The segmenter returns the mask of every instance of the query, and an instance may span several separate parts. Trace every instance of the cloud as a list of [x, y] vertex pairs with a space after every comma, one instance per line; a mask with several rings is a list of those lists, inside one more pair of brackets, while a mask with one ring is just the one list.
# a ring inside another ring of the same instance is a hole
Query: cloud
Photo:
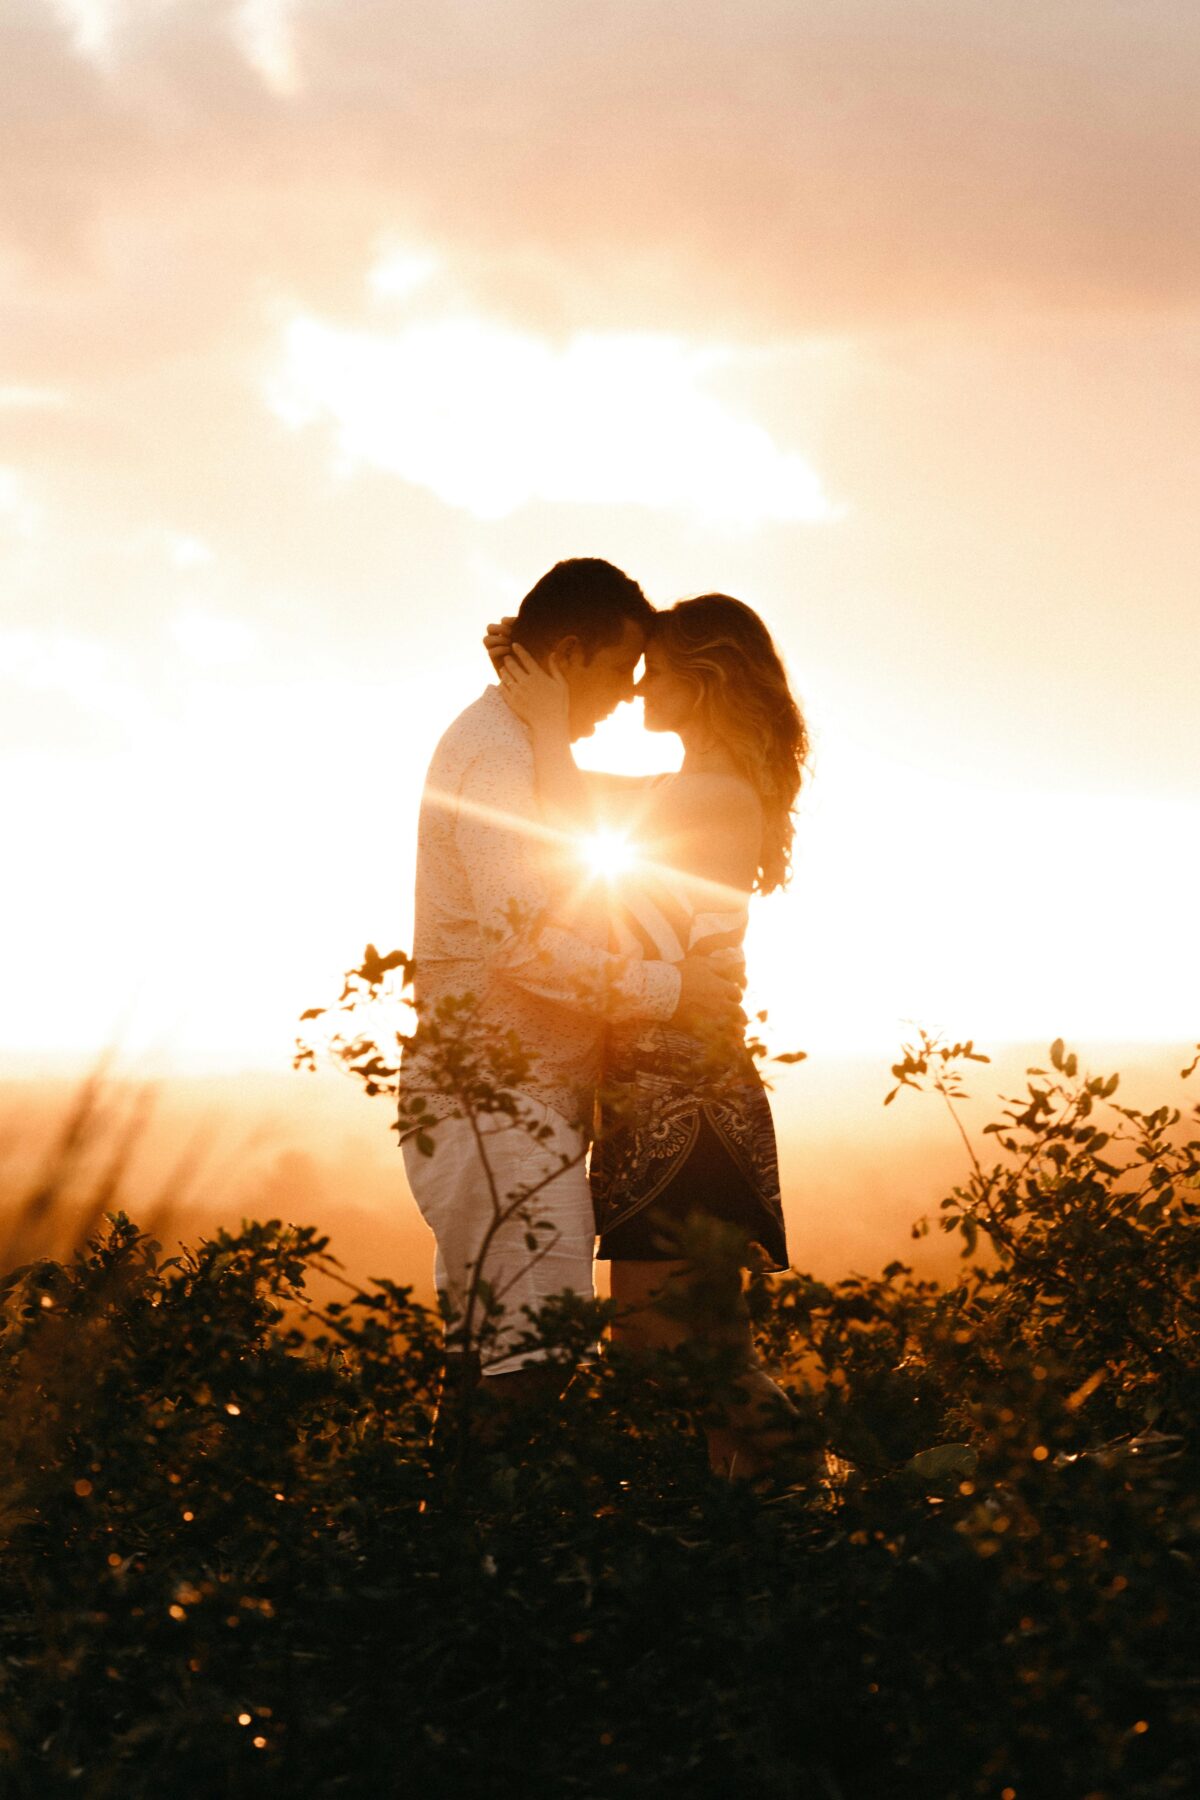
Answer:
[[295, 95], [301, 88], [301, 77], [291, 23], [293, 9], [292, 0], [242, 0], [233, 16], [232, 25], [234, 40], [242, 50], [251, 66], [256, 69], [269, 89], [281, 96]]
[[14, 628], [0, 629], [0, 685], [8, 690], [5, 696], [7, 713], [0, 754], [15, 742], [30, 742], [29, 722], [47, 724], [44, 707], [40, 708], [41, 717], [20, 705], [20, 690], [28, 697], [53, 697], [56, 702], [67, 701], [82, 717], [108, 725], [119, 742], [135, 722], [145, 717], [146, 709], [128, 668], [122, 666], [110, 647], [91, 637], [58, 629]]
[[29, 484], [20, 470], [10, 466], [0, 465], [0, 534], [11, 533], [20, 538], [29, 539], [35, 536], [41, 526], [43, 515], [41, 506], [29, 490]]
[[172, 623], [171, 632], [175, 641], [188, 657], [197, 663], [209, 668], [247, 662], [255, 648], [256, 634], [244, 620], [220, 617], [193, 609], [182, 612]]
[[66, 393], [59, 389], [19, 385], [0, 387], [0, 410], [20, 411], [25, 410], [60, 409], [68, 404]]
[[216, 559], [216, 554], [210, 545], [195, 536], [169, 531], [165, 536], [165, 547], [172, 566], [179, 570], [189, 570], [209, 567]]
[[373, 298], [395, 300], [408, 298], [427, 285], [439, 271], [440, 263], [437, 255], [407, 246], [390, 245], [383, 248], [368, 274], [368, 288]]
[[472, 292], [478, 310], [555, 330], [709, 331], [732, 338], [840, 331], [975, 314], [1188, 306], [1200, 295], [1200, 246], [1186, 173], [1200, 148], [1200, 13], [1173, 0], [1091, 0], [1087, 8], [1001, 8], [944, 0], [899, 9], [888, 0], [722, 1], [580, 9], [549, 0], [451, 6], [450, 0], [305, 0], [127, 0], [9, 0], [0, 58], [0, 333], [42, 367], [22, 379], [58, 381], [61, 362], [167, 355], [223, 334], [243, 340], [273, 294], [328, 312], [361, 303], [361, 278], [381, 233], [432, 246]]
[[119, 0], [52, 0], [53, 8], [70, 29], [72, 46], [79, 54], [100, 64], [106, 63], [122, 13]]
[[482, 518], [499, 519], [534, 501], [681, 510], [734, 524], [826, 521], [836, 515], [816, 472], [798, 455], [780, 450], [762, 426], [731, 412], [705, 388], [706, 376], [735, 360], [730, 354], [696, 349], [677, 339], [647, 335], [579, 334], [558, 348], [540, 338], [470, 316], [415, 322], [389, 336], [343, 329], [312, 318], [299, 318], [288, 328], [283, 369], [271, 391], [278, 414], [295, 426], [332, 419], [344, 461], [370, 463]]

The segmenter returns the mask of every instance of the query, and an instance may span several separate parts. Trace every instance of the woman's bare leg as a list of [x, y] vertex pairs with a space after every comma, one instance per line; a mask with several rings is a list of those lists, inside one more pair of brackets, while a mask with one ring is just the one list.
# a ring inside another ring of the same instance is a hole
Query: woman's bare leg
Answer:
[[613, 1341], [631, 1351], [646, 1351], [678, 1348], [691, 1334], [684, 1322], [659, 1309], [657, 1305], [669, 1284], [685, 1281], [690, 1264], [681, 1261], [613, 1261], [610, 1266], [611, 1297], [618, 1310], [612, 1329]]
[[[723, 1402], [724, 1421], [705, 1426], [711, 1469], [728, 1477], [751, 1479], [769, 1469], [775, 1452], [788, 1444], [788, 1432], [768, 1424], [771, 1411], [792, 1410], [786, 1396], [759, 1365], [747, 1316], [739, 1302], [705, 1334], [707, 1341], [739, 1349], [745, 1366], [737, 1381], [743, 1398]], [[659, 1304], [671, 1287], [687, 1289], [692, 1266], [684, 1261], [614, 1261], [611, 1266], [611, 1295], [618, 1312], [613, 1327], [613, 1342], [633, 1352], [674, 1349], [698, 1335], [691, 1325]]]

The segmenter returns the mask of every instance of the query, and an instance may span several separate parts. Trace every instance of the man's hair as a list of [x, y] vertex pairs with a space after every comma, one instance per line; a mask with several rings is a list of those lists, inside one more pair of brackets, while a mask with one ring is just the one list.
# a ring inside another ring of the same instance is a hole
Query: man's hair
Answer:
[[620, 642], [627, 619], [648, 631], [656, 613], [637, 583], [612, 564], [599, 558], [572, 558], [561, 561], [543, 575], [521, 602], [511, 639], [536, 657], [549, 654], [566, 636], [578, 637], [588, 662], [600, 648]]

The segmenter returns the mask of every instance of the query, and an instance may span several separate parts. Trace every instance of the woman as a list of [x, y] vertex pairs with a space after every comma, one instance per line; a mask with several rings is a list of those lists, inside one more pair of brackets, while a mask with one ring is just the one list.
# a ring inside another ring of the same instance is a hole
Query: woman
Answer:
[[[553, 665], [547, 673], [519, 647], [500, 661], [500, 678], [509, 703], [532, 731], [541, 806], [549, 823], [572, 834], [627, 831], [636, 857], [626, 876], [610, 883], [608, 901], [615, 947], [671, 961], [706, 948], [740, 973], [750, 894], [771, 892], [788, 880], [794, 806], [807, 747], [806, 729], [770, 635], [751, 608], [723, 594], [683, 601], [656, 617], [639, 688], [647, 730], [678, 734], [685, 754], [678, 774], [642, 779], [587, 775], [575, 766], [568, 737], [567, 686]], [[739, 1399], [723, 1399], [706, 1431], [713, 1468], [742, 1478], [764, 1472], [787, 1443], [787, 1400], [757, 1364], [739, 1278], [713, 1281], [714, 1262], [687, 1255], [723, 1238], [739, 1266], [788, 1267], [774, 1134], [764, 1087], [743, 1039], [707, 1039], [668, 1025], [639, 1023], [610, 1030], [590, 1174], [600, 1236], [599, 1258], [610, 1260], [616, 1339], [630, 1349], [670, 1349], [699, 1336], [734, 1352]], [[494, 653], [506, 648], [495, 627], [487, 642]]]

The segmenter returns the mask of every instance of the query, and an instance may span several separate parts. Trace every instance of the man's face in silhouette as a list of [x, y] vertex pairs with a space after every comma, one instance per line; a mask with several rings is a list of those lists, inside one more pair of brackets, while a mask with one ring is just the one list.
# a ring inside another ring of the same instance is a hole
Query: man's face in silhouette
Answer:
[[599, 722], [609, 716], [618, 704], [632, 699], [634, 694], [634, 673], [645, 649], [646, 637], [642, 627], [629, 619], [623, 619], [621, 636], [616, 642], [596, 649], [589, 661], [580, 640], [572, 635], [561, 640], [554, 652], [555, 660], [567, 683], [570, 695], [569, 729], [572, 740], [590, 736]]

